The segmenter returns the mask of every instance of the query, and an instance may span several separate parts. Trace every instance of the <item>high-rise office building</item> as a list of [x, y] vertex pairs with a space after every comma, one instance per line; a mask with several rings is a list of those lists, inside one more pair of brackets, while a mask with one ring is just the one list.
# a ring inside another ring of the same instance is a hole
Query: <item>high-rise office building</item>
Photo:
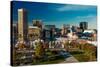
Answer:
[[24, 9], [18, 9], [18, 40], [22, 42], [27, 41], [28, 28], [27, 17], [27, 11]]
[[65, 35], [70, 32], [70, 25], [68, 24], [63, 24], [62, 30], [61, 33], [63, 35]]
[[44, 26], [43, 35], [43, 39], [46, 40], [50, 40], [54, 38], [55, 36], [55, 30], [56, 26], [54, 25], [46, 25]]
[[18, 36], [18, 27], [17, 23], [13, 23], [15, 24], [12, 24], [12, 31], [11, 36], [12, 34], [12, 40], [13, 44], [15, 44], [17, 40]]
[[48, 30], [55, 29], [57, 27], [54, 25], [45, 25], [44, 28]]
[[42, 20], [33, 20], [33, 26], [36, 26], [40, 28], [41, 30], [42, 28]]
[[77, 32], [77, 26], [72, 26], [71, 28], [72, 32]]
[[88, 23], [86, 22], [80, 22], [80, 29], [84, 30], [83, 31], [87, 29], [88, 29]]
[[36, 26], [29, 26], [28, 30], [28, 34], [29, 38], [28, 36], [29, 40], [33, 41], [31, 40], [38, 40], [40, 38], [41, 30], [41, 29]]

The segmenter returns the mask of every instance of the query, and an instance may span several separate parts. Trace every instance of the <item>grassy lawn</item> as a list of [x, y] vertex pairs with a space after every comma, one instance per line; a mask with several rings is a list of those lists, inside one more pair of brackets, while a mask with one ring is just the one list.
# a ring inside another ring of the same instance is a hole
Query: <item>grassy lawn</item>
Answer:
[[50, 51], [47, 51], [46, 53], [48, 57], [48, 58], [44, 60], [42, 59], [35, 63], [32, 64], [34, 65], [41, 64], [39, 65], [44, 64], [54, 64], [58, 63], [63, 62], [65, 58], [61, 56], [55, 56], [58, 55]]
[[45, 61], [38, 63], [41, 64], [54, 64], [59, 63], [64, 61], [64, 59], [57, 59], [55, 60]]
[[65, 60], [63, 59], [65, 58], [51, 58], [49, 59], [44, 61], [40, 61], [32, 64], [36, 65], [39, 64], [41, 65], [42, 64], [52, 64], [59, 63]]
[[71, 54], [80, 62], [88, 62], [89, 61], [89, 57], [83, 54], [73, 54], [75, 55]]
[[85, 62], [92, 61], [91, 59], [90, 61], [90, 56], [88, 56], [83, 52], [77, 51], [73, 51], [69, 53], [71, 53], [71, 55], [72, 55], [80, 62]]

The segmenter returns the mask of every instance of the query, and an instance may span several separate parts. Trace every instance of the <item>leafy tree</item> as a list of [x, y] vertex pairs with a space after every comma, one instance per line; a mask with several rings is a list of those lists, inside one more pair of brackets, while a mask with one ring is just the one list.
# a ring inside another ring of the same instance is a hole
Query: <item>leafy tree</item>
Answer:
[[36, 46], [35, 53], [35, 54], [37, 58], [41, 58], [44, 54], [44, 50], [43, 45], [41, 42], [38, 42]]
[[67, 42], [64, 43], [64, 48], [67, 50], [65, 51], [69, 51], [69, 46], [71, 45]]

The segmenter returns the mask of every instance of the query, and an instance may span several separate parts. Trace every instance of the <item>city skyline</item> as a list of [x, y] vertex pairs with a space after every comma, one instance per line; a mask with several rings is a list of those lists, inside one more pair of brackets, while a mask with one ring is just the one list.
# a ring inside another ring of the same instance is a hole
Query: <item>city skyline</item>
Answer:
[[12, 0], [11, 7], [11, 30], [11, 65], [14, 66], [31, 65], [50, 64], [70, 63], [78, 62], [82, 62], [97, 61], [97, 35], [98, 29], [97, 31], [95, 24], [96, 26], [96, 6], [89, 6], [65, 4], [48, 3], [32, 2], [13, 1]]
[[27, 10], [28, 14], [28, 24], [30, 25], [32, 24], [32, 20], [34, 20], [38, 19], [43, 21], [43, 24], [50, 25], [50, 24], [55, 25], [60, 28], [62, 27], [62, 24], [68, 24], [72, 25], [79, 26], [79, 23], [83, 21], [88, 22], [88, 28], [91, 29], [97, 29], [97, 8], [96, 6], [82, 5], [78, 5], [66, 4], [62, 4], [48, 3], [44, 3], [32, 2], [34, 3], [29, 2], [13, 1], [12, 4], [14, 8], [12, 9], [13, 15], [12, 13], [13, 17], [12, 15], [13, 21], [13, 23], [16, 23], [18, 20], [17, 10], [21, 8], [23, 8]]

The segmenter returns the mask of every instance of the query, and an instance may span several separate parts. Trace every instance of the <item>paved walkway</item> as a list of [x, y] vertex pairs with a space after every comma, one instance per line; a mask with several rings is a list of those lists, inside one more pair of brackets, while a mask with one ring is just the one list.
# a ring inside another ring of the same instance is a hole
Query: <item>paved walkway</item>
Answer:
[[79, 62], [77, 59], [70, 54], [68, 52], [69, 56], [69, 57], [66, 58], [65, 61], [61, 62], [62, 63], [70, 63]]

